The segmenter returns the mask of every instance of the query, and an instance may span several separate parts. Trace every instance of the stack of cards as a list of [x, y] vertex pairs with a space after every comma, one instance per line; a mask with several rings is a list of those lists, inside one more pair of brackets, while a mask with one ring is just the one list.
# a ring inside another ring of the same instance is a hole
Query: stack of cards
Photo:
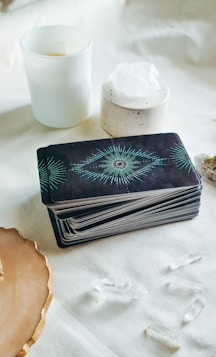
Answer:
[[54, 145], [38, 149], [38, 164], [42, 201], [47, 207], [57, 242], [59, 247], [66, 247], [75, 244], [139, 229], [194, 218], [198, 213], [200, 204], [201, 186], [200, 177], [193, 165], [182, 142], [176, 133], [163, 133], [159, 134], [114, 138]]

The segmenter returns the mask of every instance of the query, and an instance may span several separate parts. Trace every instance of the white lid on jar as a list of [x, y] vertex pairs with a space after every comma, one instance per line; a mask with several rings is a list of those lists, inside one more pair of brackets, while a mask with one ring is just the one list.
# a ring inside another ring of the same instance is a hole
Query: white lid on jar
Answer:
[[163, 104], [167, 99], [169, 95], [169, 90], [165, 82], [161, 79], [157, 70], [153, 64], [146, 62], [125, 62], [117, 65], [114, 70], [109, 76], [107, 81], [103, 84], [102, 91], [105, 98], [112, 103], [125, 108], [132, 109], [148, 109]]

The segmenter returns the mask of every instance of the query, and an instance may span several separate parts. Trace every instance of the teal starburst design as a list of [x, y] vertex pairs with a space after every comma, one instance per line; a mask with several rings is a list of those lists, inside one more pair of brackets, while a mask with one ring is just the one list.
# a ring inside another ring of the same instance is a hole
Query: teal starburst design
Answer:
[[58, 189], [58, 188], [60, 184], [65, 182], [66, 178], [67, 171], [62, 160], [56, 160], [52, 157], [48, 157], [46, 161], [43, 159], [39, 161], [38, 166], [40, 181], [41, 191], [44, 192], [44, 191], [48, 192], [49, 190]]
[[191, 161], [187, 152], [183, 146], [182, 144], [176, 144], [174, 147], [170, 148], [170, 156], [172, 160], [176, 165], [177, 168], [181, 170], [185, 170], [189, 172], [194, 171], [194, 167]]
[[113, 145], [103, 150], [99, 149], [94, 153], [90, 154], [82, 163], [74, 164], [71, 170], [83, 177], [84, 177], [91, 181], [96, 181], [98, 180], [107, 183], [119, 185], [128, 185], [131, 181], [140, 180], [157, 166], [162, 165], [165, 159], [163, 159], [148, 151], [136, 150], [130, 147], [129, 148]]

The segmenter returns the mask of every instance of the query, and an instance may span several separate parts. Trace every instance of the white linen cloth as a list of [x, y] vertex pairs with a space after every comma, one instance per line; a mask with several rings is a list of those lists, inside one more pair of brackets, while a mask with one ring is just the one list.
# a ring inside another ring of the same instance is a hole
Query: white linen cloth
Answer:
[[[171, 96], [165, 131], [179, 134], [192, 160], [200, 153], [216, 153], [216, 145], [216, 3], [210, 0], [175, 0], [171, 2], [155, 0], [126, 0], [58, 1], [44, 0], [35, 2], [0, 15], [0, 172], [1, 188], [0, 225], [6, 228], [15, 227], [27, 238], [37, 242], [41, 251], [48, 257], [54, 277], [53, 288], [54, 297], [47, 314], [45, 326], [39, 339], [29, 350], [29, 357], [46, 356], [57, 357], [163, 357], [173, 355], [165, 348], [144, 335], [144, 331], [147, 326], [157, 322], [175, 331], [181, 338], [181, 347], [174, 355], [178, 357], [216, 357], [216, 241], [215, 237], [216, 203], [216, 186], [204, 180], [200, 212], [196, 219], [128, 233], [65, 249], [57, 247], [46, 209], [41, 203], [36, 154], [37, 148], [51, 144], [109, 137], [100, 127], [99, 117], [101, 86], [116, 64], [120, 62], [146, 60], [154, 63], [170, 88]], [[36, 122], [31, 113], [30, 98], [19, 46], [19, 40], [22, 34], [33, 27], [53, 23], [68, 24], [86, 27], [93, 39], [93, 69], [91, 111], [89, 118], [81, 125], [74, 128], [57, 130], [48, 128]], [[144, 299], [132, 302], [108, 301], [101, 299], [91, 285], [92, 281], [100, 277], [115, 279], [124, 277], [144, 284], [149, 292]], [[195, 281], [203, 285], [206, 305], [196, 320], [185, 326], [181, 319], [194, 297], [169, 294], [166, 288], [167, 282], [180, 279]], [[204, 257], [201, 261], [170, 273], [166, 267], [176, 258], [198, 251]]]

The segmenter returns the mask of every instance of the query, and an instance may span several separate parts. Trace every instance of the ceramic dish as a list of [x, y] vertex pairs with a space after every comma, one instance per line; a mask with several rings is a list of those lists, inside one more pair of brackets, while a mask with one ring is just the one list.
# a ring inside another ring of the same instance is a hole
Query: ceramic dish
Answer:
[[22, 357], [26, 355], [31, 345], [35, 343], [41, 332], [45, 322], [45, 316], [52, 298], [51, 287], [51, 273], [47, 259], [44, 255], [39, 252], [36, 242], [23, 238], [19, 232], [15, 228], [9, 229], [0, 228], [0, 307], [1, 311], [0, 318], [0, 327], [1, 331], [0, 338], [0, 356], [11, 356]]

